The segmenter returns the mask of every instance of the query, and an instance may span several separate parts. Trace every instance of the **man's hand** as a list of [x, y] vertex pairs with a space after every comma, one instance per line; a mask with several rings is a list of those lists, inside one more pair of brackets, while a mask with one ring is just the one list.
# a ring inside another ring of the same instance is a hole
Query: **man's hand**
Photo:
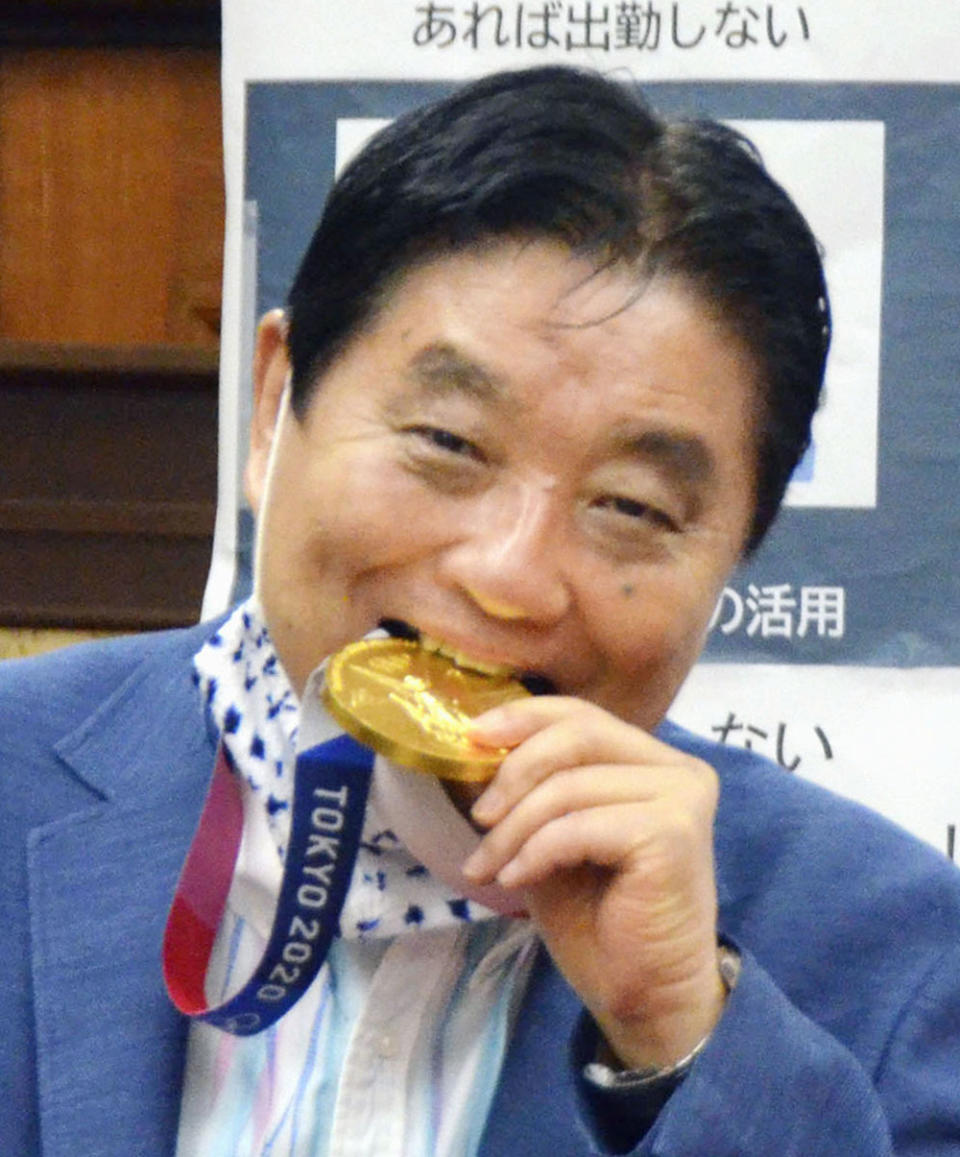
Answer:
[[625, 1067], [669, 1066], [685, 1056], [711, 1031], [722, 1011], [726, 993], [717, 966], [713, 828], [718, 786], [713, 768], [666, 745], [594, 705], [573, 698], [539, 697], [511, 703], [479, 717], [472, 735], [477, 742], [512, 748], [471, 814], [476, 822], [490, 830], [463, 868], [472, 879], [525, 889], [529, 909], [555, 962], [590, 1011], [614, 1054]]

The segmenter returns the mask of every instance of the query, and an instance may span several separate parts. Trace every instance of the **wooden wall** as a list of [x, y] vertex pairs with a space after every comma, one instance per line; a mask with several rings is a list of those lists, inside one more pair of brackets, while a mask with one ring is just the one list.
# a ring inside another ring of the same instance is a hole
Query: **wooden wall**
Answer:
[[210, 3], [191, 4], [23, 4], [14, 19], [0, 9], [0, 136], [0, 624], [138, 629], [196, 620], [208, 564], [215, 506], [217, 379], [223, 210], [219, 51]]

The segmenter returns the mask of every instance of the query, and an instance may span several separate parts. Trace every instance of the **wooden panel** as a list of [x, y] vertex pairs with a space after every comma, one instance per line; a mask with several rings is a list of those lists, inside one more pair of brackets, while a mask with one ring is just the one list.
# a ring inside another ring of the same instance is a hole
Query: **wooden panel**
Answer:
[[204, 578], [209, 564], [209, 543], [201, 540], [100, 535], [77, 536], [36, 532], [27, 534], [5, 534], [0, 581], [0, 621], [9, 625], [54, 625], [139, 629], [187, 624], [199, 620]]
[[9, 624], [58, 625], [136, 628], [186, 623], [197, 620], [209, 561], [215, 512], [217, 395], [215, 374], [193, 371], [162, 372], [146, 367], [124, 371], [7, 369], [0, 371], [0, 410], [4, 417], [0, 446], [4, 468], [0, 503], [0, 622]]
[[159, 45], [220, 46], [220, 0], [0, 0], [0, 44], [33, 45], [93, 45], [104, 46]]
[[53, 343], [0, 339], [0, 374], [10, 370], [41, 370], [50, 373], [94, 372], [99, 373], [143, 373], [182, 375], [199, 375], [210, 379], [218, 374], [219, 350], [199, 346], [163, 345], [99, 345], [72, 343]]
[[137, 629], [196, 620], [209, 563], [215, 507], [217, 376], [224, 206], [222, 164], [219, 58], [213, 0], [64, 0], [10, 4], [0, 4], [0, 232], [0, 623]]
[[0, 337], [23, 341], [110, 344], [185, 344], [213, 349], [217, 346], [223, 230], [223, 192], [219, 68], [219, 54], [215, 49], [6, 49], [0, 59]]
[[66, 373], [51, 375], [38, 371], [6, 372], [0, 381], [0, 396], [5, 417], [2, 445], [4, 465], [3, 498], [88, 501], [179, 502], [213, 500], [216, 480], [216, 381], [187, 375]]
[[18, 658], [41, 654], [77, 643], [106, 637], [115, 632], [85, 631], [36, 628], [0, 628], [0, 659]]

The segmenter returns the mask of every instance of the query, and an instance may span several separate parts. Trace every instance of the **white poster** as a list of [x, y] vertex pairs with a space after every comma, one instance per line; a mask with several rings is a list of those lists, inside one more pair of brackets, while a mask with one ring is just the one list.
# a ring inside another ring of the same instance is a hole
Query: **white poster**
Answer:
[[232, 0], [224, 6], [224, 109], [228, 220], [222, 338], [220, 493], [215, 550], [204, 612], [222, 610], [249, 582], [250, 521], [240, 487], [249, 403], [249, 363], [257, 314], [282, 300], [336, 167], [377, 125], [465, 79], [495, 69], [565, 61], [598, 69], [638, 84], [665, 114], [707, 115], [733, 123], [754, 140], [774, 175], [791, 191], [824, 247], [836, 333], [813, 444], [790, 486], [787, 508], [763, 549], [734, 576], [718, 604], [705, 654], [675, 704], [674, 719], [705, 735], [763, 752], [785, 769], [869, 804], [951, 854], [960, 813], [960, 738], [950, 719], [960, 688], [960, 261], [960, 6], [940, 0], [903, 4], [829, 0], [741, 5], [693, 0], [638, 4], [504, 0], [499, 3], [296, 0]]

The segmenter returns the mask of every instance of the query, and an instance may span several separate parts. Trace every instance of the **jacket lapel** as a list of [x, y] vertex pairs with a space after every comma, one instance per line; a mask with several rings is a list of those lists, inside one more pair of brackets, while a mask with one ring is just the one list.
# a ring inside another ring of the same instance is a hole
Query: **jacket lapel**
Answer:
[[166, 998], [161, 971], [161, 945], [167, 908], [200, 810], [214, 755], [186, 653], [148, 658], [86, 723], [58, 743], [57, 754], [90, 789], [90, 806], [33, 830], [29, 846], [32, 951], [43, 1152], [50, 1157], [173, 1152], [178, 1120], [186, 1024]]
[[526, 991], [522, 1015], [517, 1018], [479, 1150], [482, 1157], [514, 1157], [518, 1154], [549, 1154], [553, 1157], [579, 1157], [590, 1149], [587, 1135], [580, 1124], [575, 1087], [566, 1054], [581, 1008], [579, 1000], [554, 967], [545, 948], [541, 948]]

